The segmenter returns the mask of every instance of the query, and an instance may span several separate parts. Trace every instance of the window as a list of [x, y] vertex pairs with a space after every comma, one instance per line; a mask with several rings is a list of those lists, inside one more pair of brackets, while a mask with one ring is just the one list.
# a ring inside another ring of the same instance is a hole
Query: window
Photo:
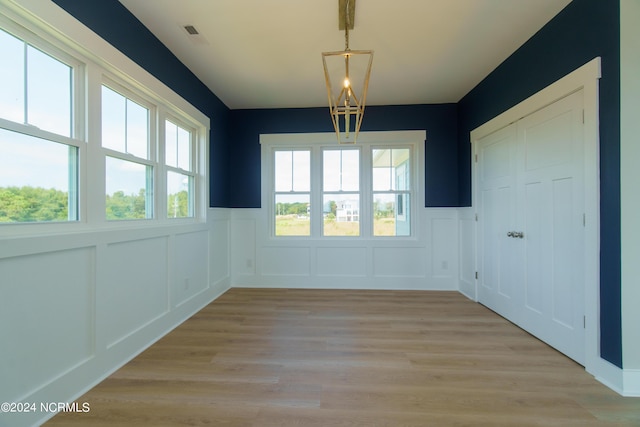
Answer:
[[310, 191], [310, 150], [275, 150], [274, 155], [274, 199], [275, 236], [310, 236], [311, 232], [310, 224], [311, 218]]
[[74, 110], [73, 89], [78, 67], [71, 58], [50, 47], [48, 53], [16, 35], [0, 29], [0, 55], [2, 62], [0, 69], [0, 159], [0, 223], [78, 221], [78, 163], [80, 142], [73, 139]]
[[192, 162], [193, 156], [193, 132], [184, 128], [169, 120], [165, 120], [165, 161], [167, 168], [167, 216], [170, 218], [181, 218], [194, 216], [194, 194], [193, 187], [195, 179]]
[[373, 199], [373, 236], [410, 236], [409, 208], [410, 196], [410, 149], [406, 148], [395, 149], [385, 148], [374, 148], [372, 153]]
[[323, 157], [323, 236], [360, 236], [360, 167], [360, 151], [355, 149], [324, 149]]
[[106, 153], [105, 162], [106, 201], [105, 206], [106, 220], [153, 219], [154, 164], [149, 161], [151, 156], [150, 143], [150, 112], [148, 108], [103, 84], [102, 89], [102, 146]]
[[398, 132], [370, 132], [370, 137], [361, 138], [356, 145], [346, 146], [335, 143], [335, 134], [283, 134], [261, 135], [263, 161], [262, 168], [273, 178], [263, 180], [263, 195], [272, 199], [265, 199], [264, 207], [269, 205], [273, 237], [302, 236], [325, 239], [360, 239], [364, 238], [383, 239], [416, 236], [413, 222], [417, 190], [414, 175], [420, 157], [415, 154], [420, 152], [421, 143], [424, 139], [424, 131], [402, 131]]

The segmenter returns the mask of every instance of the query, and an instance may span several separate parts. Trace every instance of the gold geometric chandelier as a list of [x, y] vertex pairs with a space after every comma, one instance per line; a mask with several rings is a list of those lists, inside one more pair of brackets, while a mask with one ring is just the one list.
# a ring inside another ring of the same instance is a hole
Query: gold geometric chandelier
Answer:
[[350, 50], [349, 45], [349, 30], [353, 29], [355, 14], [355, 0], [339, 0], [339, 30], [345, 29], [345, 51], [323, 52], [322, 56], [331, 117], [339, 144], [355, 144], [363, 119], [373, 56], [373, 50]]

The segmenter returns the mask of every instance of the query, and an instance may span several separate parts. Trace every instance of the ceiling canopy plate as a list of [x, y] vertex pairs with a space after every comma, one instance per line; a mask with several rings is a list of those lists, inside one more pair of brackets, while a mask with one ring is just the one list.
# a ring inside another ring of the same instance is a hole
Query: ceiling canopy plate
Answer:
[[[345, 20], [346, 0], [338, 0], [339, 6], [338, 4], [339, 10], [339, 30], [345, 30]], [[349, 0], [349, 30], [353, 30], [354, 26], [355, 18], [355, 6], [356, 0]]]

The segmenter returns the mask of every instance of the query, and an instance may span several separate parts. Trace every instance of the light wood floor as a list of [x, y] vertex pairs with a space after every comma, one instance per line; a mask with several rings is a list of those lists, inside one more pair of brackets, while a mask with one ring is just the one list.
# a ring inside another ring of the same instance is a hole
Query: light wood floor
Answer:
[[452, 292], [232, 289], [76, 401], [90, 403], [90, 413], [66, 413], [54, 417], [47, 426], [245, 426], [250, 427], [299, 426], [311, 427], [442, 426], [640, 426], [640, 399], [621, 397], [596, 381], [580, 366], [482, 306]]

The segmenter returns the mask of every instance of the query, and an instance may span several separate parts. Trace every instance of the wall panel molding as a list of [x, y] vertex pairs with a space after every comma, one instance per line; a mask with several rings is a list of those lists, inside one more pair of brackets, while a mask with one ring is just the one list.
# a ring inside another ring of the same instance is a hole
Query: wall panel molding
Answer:
[[458, 290], [458, 213], [456, 208], [422, 208], [418, 210], [420, 232], [415, 238], [325, 239], [302, 238], [298, 239], [287, 239], [267, 238], [266, 209], [233, 209], [231, 216], [232, 268], [231, 285], [238, 287], [277, 287], [348, 289], [391, 289]]

